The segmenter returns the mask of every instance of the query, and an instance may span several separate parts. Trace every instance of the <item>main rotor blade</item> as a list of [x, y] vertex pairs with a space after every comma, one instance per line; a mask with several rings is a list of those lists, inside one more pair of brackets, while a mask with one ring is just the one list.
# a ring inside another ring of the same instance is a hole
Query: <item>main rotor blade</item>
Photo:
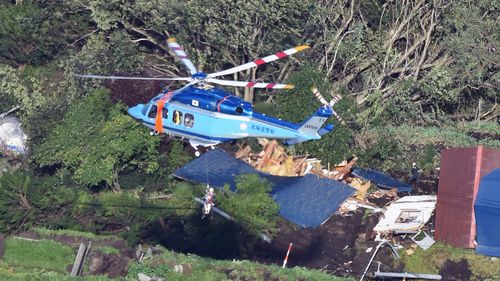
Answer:
[[167, 40], [168, 46], [184, 64], [188, 69], [191, 74], [193, 74], [197, 73], [197, 71], [194, 65], [185, 52], [181, 46], [177, 43], [175, 38], [170, 38]]
[[103, 79], [124, 80], [146, 80], [167, 81], [189, 81], [192, 79], [189, 77], [176, 77], [172, 78], [162, 77], [136, 77], [116, 76], [104, 76], [100, 75], [84, 74], [75, 74], [76, 77], [87, 78]]
[[293, 89], [295, 85], [287, 84], [268, 83], [262, 82], [251, 82], [241, 81], [225, 80], [210, 78], [209, 78], [205, 81], [215, 83], [220, 85], [231, 86], [239, 87], [256, 88], [278, 89]]
[[207, 75], [207, 77], [216, 77], [231, 74], [259, 66], [291, 55], [306, 49], [311, 48], [307, 45], [301, 45], [294, 48], [289, 49], [278, 53], [254, 60], [254, 61], [243, 64], [223, 71], [212, 73]]

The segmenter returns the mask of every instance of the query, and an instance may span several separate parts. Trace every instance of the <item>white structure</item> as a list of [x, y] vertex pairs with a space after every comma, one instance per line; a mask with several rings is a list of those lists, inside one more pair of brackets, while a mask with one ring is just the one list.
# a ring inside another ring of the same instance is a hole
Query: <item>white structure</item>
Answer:
[[20, 122], [17, 118], [11, 117], [0, 119], [0, 151], [4, 154], [17, 156], [26, 154], [28, 152], [27, 141], [27, 137], [21, 128]]
[[419, 231], [431, 217], [436, 205], [437, 197], [436, 195], [424, 195], [420, 196], [406, 196], [395, 201], [386, 209], [384, 216], [374, 228], [374, 231], [381, 233], [415, 233]]

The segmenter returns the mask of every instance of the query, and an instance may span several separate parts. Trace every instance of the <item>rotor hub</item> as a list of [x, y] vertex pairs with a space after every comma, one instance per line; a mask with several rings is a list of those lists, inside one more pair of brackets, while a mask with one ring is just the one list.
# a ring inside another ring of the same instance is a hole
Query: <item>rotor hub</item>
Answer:
[[192, 75], [191, 77], [196, 80], [204, 80], [207, 76], [207, 74], [202, 72], [198, 72], [193, 74]]

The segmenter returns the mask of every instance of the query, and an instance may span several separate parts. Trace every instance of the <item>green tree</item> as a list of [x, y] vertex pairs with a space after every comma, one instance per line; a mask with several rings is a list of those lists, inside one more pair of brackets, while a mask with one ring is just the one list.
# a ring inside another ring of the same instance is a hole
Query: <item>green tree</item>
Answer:
[[42, 144], [34, 150], [34, 159], [41, 167], [46, 166], [61, 167], [57, 170], [61, 176], [68, 175], [78, 183], [88, 186], [95, 186], [103, 183], [115, 189], [119, 189], [118, 180], [119, 173], [128, 168], [137, 168], [149, 173], [157, 169], [156, 152], [158, 138], [148, 137], [145, 129], [125, 114], [125, 108], [120, 105], [113, 105], [108, 97], [109, 91], [101, 89], [96, 91], [71, 106], [61, 123], [56, 126]]
[[0, 179], [0, 231], [5, 232], [10, 232], [15, 230], [28, 228], [35, 225], [44, 225], [59, 226], [65, 223], [69, 218], [69, 205], [74, 199], [74, 192], [67, 188], [63, 187], [57, 187], [55, 178], [40, 178], [21, 171], [3, 173]]
[[172, 146], [168, 155], [167, 166], [167, 172], [166, 170], [167, 176], [168, 176], [174, 173], [176, 169], [180, 167], [188, 162], [192, 159], [192, 157], [184, 151], [183, 142], [175, 140], [172, 141]]
[[12, 3], [7, 3], [13, 1], [2, 1], [0, 4], [0, 40], [2, 43], [0, 46], [0, 63], [5, 63], [14, 66], [26, 64], [35, 65], [43, 65], [71, 47], [72, 43], [80, 38], [86, 31], [89, 24], [87, 20], [87, 14], [73, 11], [61, 1], [25, 1], [20, 5], [16, 5]]
[[65, 89], [67, 92], [66, 96], [70, 101], [83, 96], [102, 86], [104, 80], [82, 78], [73, 75], [78, 74], [114, 75], [122, 73], [129, 75], [137, 73], [141, 70], [144, 57], [138, 50], [137, 45], [131, 42], [129, 37], [125, 32], [115, 31], [108, 35], [104, 33], [100, 33], [90, 36], [80, 52], [70, 57], [65, 63], [66, 85]]
[[14, 68], [5, 64], [0, 64], [0, 95], [5, 96], [5, 98], [16, 104], [21, 106], [21, 111], [25, 112], [28, 115], [33, 113], [47, 102], [47, 97], [43, 91], [42, 81], [33, 75], [25, 76], [21, 74]]
[[277, 224], [276, 224], [279, 208], [276, 202], [270, 197], [271, 185], [267, 180], [261, 178], [256, 174], [241, 175], [236, 177], [236, 193], [230, 193], [227, 197], [222, 199], [220, 206], [222, 209], [232, 215], [236, 221], [241, 223], [251, 234], [258, 235], [264, 232], [273, 235], [277, 232]]
[[[317, 67], [309, 65], [303, 67], [291, 77], [289, 81], [295, 85], [293, 92], [287, 93], [278, 93], [275, 99], [280, 118], [298, 123], [303, 121], [319, 108], [321, 104], [312, 93], [311, 88], [316, 86], [327, 100], [331, 98], [328, 93], [332, 91], [332, 84], [324, 80], [324, 74]], [[294, 146], [296, 153], [313, 155], [326, 162], [337, 163], [345, 159], [350, 156], [349, 148], [353, 142], [353, 129], [350, 127], [356, 126], [354, 120], [356, 108], [353, 101], [344, 94], [344, 98], [334, 106], [334, 110], [345, 120], [342, 123], [332, 117], [328, 122], [334, 124], [334, 131], [323, 136], [321, 140], [301, 143]]]

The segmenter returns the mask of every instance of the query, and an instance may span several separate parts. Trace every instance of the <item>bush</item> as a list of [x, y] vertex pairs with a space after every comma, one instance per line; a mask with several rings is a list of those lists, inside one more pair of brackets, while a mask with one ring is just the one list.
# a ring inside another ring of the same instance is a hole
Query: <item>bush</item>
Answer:
[[271, 185], [267, 180], [261, 178], [256, 174], [248, 174], [246, 175], [241, 175], [236, 178], [236, 193], [227, 192], [225, 197], [223, 197], [220, 206], [223, 210], [231, 214], [236, 221], [240, 223], [252, 234], [257, 235], [266, 232], [272, 235], [276, 233], [277, 229], [276, 223], [278, 216], [279, 207], [275, 201], [270, 197]]

